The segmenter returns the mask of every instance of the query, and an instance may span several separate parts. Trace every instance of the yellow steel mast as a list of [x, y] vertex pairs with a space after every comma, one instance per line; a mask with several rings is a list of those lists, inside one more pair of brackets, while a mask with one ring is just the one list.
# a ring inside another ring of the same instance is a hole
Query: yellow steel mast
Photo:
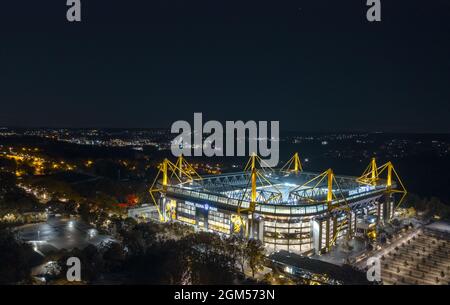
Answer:
[[[397, 207], [401, 204], [407, 194], [407, 191], [400, 177], [396, 171], [394, 167], [392, 162], [388, 162], [378, 167], [374, 158], [373, 157], [369, 165], [360, 177], [355, 180], [360, 183], [369, 185], [376, 186], [379, 180], [382, 173], [386, 170], [386, 191], [390, 193], [399, 193], [403, 194], [397, 205]], [[393, 189], [393, 177], [394, 175], [400, 187]]]
[[302, 171], [303, 171], [303, 167], [298, 153], [297, 151], [285, 164], [280, 170], [280, 172], [293, 172], [296, 174], [297, 174]]
[[[199, 180], [203, 179], [201, 177], [192, 167], [187, 161], [186, 162], [181, 154], [175, 164], [165, 158], [162, 163], [158, 166], [159, 170], [149, 190], [150, 195], [159, 215], [161, 223], [165, 221], [165, 217], [161, 211], [154, 194], [158, 192], [164, 194], [167, 190], [168, 185], [174, 176], [179, 183], [183, 183], [187, 181]], [[158, 181], [162, 174], [161, 186], [163, 187], [158, 187]], [[188, 179], [185, 181], [181, 180], [183, 176]], [[169, 170], [171, 174], [169, 178]]]
[[168, 173], [167, 169], [168, 165], [168, 159], [164, 159], [163, 163], [162, 164], [162, 168], [163, 178], [162, 183], [163, 187], [166, 187], [168, 183]]
[[[257, 167], [257, 161], [261, 165], [265, 164], [267, 166], [263, 160], [255, 154], [253, 153], [244, 168], [244, 172], [250, 172], [250, 175], [248, 183], [246, 187], [243, 191], [242, 196], [238, 203], [237, 216], [232, 219], [234, 219], [233, 223], [243, 225], [245, 229], [246, 234], [248, 233], [246, 228], [245, 223], [242, 218], [242, 212], [248, 212], [249, 219], [253, 224], [253, 215], [256, 208], [257, 200], [258, 199], [257, 184], [258, 178], [261, 183], [265, 183], [267, 185], [271, 185], [277, 192], [269, 198], [265, 199], [263, 203], [270, 200], [274, 200], [282, 196], [281, 192], [263, 175]], [[248, 208], [242, 208], [242, 203], [249, 187], [250, 183], [250, 200]], [[264, 169], [261, 168], [261, 171], [264, 172]], [[274, 169], [268, 168], [272, 171]]]
[[334, 176], [332, 169], [331, 168], [326, 171], [327, 179], [327, 203], [331, 208], [331, 204], [333, 199], [333, 193], [332, 188]]

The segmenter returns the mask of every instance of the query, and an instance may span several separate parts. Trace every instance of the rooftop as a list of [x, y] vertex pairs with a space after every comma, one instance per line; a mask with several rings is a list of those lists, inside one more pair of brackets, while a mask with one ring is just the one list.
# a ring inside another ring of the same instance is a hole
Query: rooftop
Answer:
[[283, 250], [270, 254], [269, 259], [276, 264], [293, 268], [296, 274], [300, 273], [321, 274], [345, 284], [369, 284], [364, 273], [357, 270], [348, 265], [339, 266], [329, 263], [293, 253]]
[[[276, 204], [291, 205], [308, 204], [325, 201], [327, 197], [327, 183], [326, 178], [316, 185], [306, 184], [306, 183], [321, 174], [310, 172], [299, 172], [298, 174], [273, 171], [260, 178], [258, 177], [256, 190], [257, 194], [257, 202], [260, 204]], [[250, 176], [250, 172], [237, 172], [215, 175], [203, 176], [203, 178], [181, 183], [172, 184], [173, 190], [181, 192], [184, 190], [245, 201], [249, 201], [251, 191]], [[368, 185], [358, 182], [357, 177], [347, 176], [335, 176], [337, 184], [333, 184], [334, 201], [337, 201], [361, 197], [385, 190], [386, 186], [383, 181], [376, 186]]]

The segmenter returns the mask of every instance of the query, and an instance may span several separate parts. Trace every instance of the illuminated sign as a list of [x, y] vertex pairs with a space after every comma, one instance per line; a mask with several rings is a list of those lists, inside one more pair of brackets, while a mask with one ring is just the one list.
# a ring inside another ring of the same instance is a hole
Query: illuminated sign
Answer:
[[185, 204], [191, 206], [195, 206], [193, 207], [199, 208], [204, 210], [208, 210], [217, 211], [217, 208], [215, 207], [210, 206], [207, 204], [194, 203], [192, 202], [186, 201]]
[[373, 186], [362, 186], [354, 190], [350, 190], [349, 192], [349, 196], [351, 196], [357, 194], [368, 192], [376, 188]]

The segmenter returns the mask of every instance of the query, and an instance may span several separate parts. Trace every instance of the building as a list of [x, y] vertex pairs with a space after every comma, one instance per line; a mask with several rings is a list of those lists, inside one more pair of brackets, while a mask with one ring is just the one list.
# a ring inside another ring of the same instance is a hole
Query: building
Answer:
[[142, 204], [142, 205], [131, 207], [127, 209], [127, 216], [135, 219], [139, 221], [145, 221], [151, 219], [158, 219], [158, 213], [157, 209], [154, 205], [150, 204]]
[[[390, 162], [378, 168], [373, 160], [362, 177], [341, 176], [335, 175], [331, 169], [323, 173], [315, 173], [303, 171], [297, 154], [290, 161], [295, 160], [291, 164], [280, 169], [257, 168], [258, 157], [252, 157], [244, 170], [240, 172], [199, 177], [182, 157], [175, 163], [165, 160], [151, 190], [151, 194], [158, 193], [160, 198], [155, 201], [161, 221], [178, 221], [195, 226], [198, 230], [206, 230], [224, 234], [236, 234], [261, 240], [269, 252], [283, 250], [304, 254], [321, 254], [327, 252], [338, 241], [346, 237], [354, 237], [360, 226], [360, 220], [365, 219], [377, 224], [391, 219], [394, 215], [395, 193], [406, 193]], [[397, 191], [396, 183], [393, 179], [394, 172], [403, 189]], [[389, 176], [385, 179], [380, 178], [383, 171]]]
[[348, 265], [339, 266], [326, 262], [299, 255], [294, 253], [283, 250], [272, 253], [268, 256], [272, 269], [276, 270], [294, 278], [301, 278], [309, 281], [309, 284], [343, 285], [365, 285], [370, 284], [365, 273], [358, 270]]

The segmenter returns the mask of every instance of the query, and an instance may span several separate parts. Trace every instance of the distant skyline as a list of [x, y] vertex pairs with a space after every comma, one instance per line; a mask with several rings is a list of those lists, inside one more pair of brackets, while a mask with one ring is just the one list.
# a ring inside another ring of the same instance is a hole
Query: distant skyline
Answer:
[[[346, 134], [368, 134], [373, 135], [377, 134], [394, 135], [398, 134], [401, 135], [441, 135], [445, 137], [450, 136], [450, 132], [424, 132], [406, 131], [402, 132], [392, 131], [382, 131], [360, 130], [326, 130], [304, 131], [294, 130], [280, 129], [280, 137], [295, 135], [303, 135], [305, 136], [317, 134], [317, 135]], [[51, 127], [47, 126], [31, 126], [27, 127], [21, 126], [0, 126], [0, 132], [2, 129], [15, 130], [37, 130], [41, 129], [43, 130], [47, 129], [84, 130], [104, 130], [102, 131], [111, 130], [165, 130], [170, 133], [170, 127], [91, 127], [87, 126], [73, 127], [55, 126]], [[174, 135], [177, 133], [173, 133]]]
[[96, 1], [82, 0], [82, 23], [76, 24], [66, 22], [66, 1], [51, 2], [35, 1], [28, 3], [10, 2], [3, 4], [0, 14], [0, 99], [1, 103], [0, 126], [28, 127], [147, 128], [168, 128], [176, 120], [192, 120], [194, 112], [202, 112], [206, 120], [278, 120], [282, 131], [315, 132], [373, 132], [450, 133], [450, 2], [442, 0], [427, 2], [416, 0], [382, 1], [382, 22], [370, 24], [366, 19], [366, 1], [327, 1], [301, 0], [281, 2], [269, 1], [208, 0]]

